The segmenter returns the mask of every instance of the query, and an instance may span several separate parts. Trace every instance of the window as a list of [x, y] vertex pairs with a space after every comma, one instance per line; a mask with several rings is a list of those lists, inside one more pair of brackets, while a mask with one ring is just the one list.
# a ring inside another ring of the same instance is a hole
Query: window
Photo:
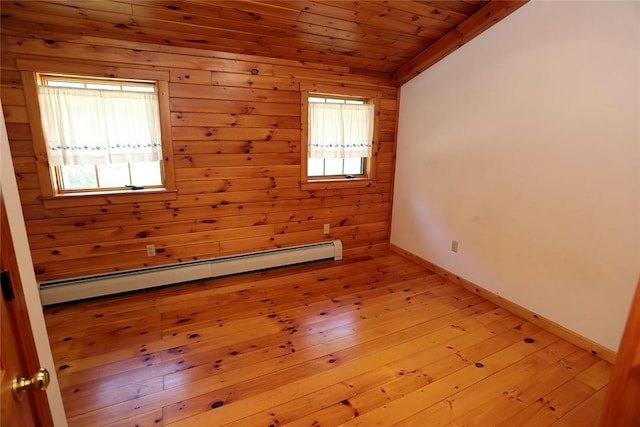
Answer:
[[[307, 173], [309, 177], [335, 176], [348, 177], [365, 176], [365, 163], [371, 155], [371, 145], [373, 129], [373, 106], [361, 99], [355, 99], [309, 96], [309, 152], [307, 168]], [[360, 141], [351, 141], [345, 136], [357, 132], [361, 135], [354, 135], [353, 139], [360, 138]], [[343, 109], [344, 104], [353, 110]], [[359, 107], [350, 107], [355, 105]]]
[[303, 119], [302, 124], [302, 187], [310, 184], [314, 188], [335, 188], [347, 185], [372, 185], [375, 169], [376, 126], [376, 103], [377, 95], [374, 91], [352, 90], [348, 94], [340, 93], [345, 88], [323, 87], [314, 86], [308, 90], [302, 90]]
[[56, 194], [109, 191], [150, 188], [164, 188], [162, 163], [163, 158], [158, 91], [156, 81], [97, 78], [57, 74], [36, 74], [38, 100], [46, 152], [54, 189]]

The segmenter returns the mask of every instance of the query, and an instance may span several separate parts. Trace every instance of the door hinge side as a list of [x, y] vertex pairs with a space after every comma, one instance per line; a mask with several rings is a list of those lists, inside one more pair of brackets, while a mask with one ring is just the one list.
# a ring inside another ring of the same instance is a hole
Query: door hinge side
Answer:
[[15, 297], [10, 275], [9, 270], [2, 270], [0, 273], [0, 280], [3, 298], [7, 301], [13, 300]]

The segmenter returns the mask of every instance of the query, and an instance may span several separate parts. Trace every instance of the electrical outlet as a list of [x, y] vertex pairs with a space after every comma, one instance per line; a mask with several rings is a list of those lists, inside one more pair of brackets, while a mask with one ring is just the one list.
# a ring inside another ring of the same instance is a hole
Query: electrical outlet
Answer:
[[156, 255], [156, 252], [155, 245], [151, 244], [149, 245], [147, 245], [146, 248], [147, 256], [152, 257]]
[[451, 251], [455, 253], [459, 252], [458, 251], [458, 241], [452, 240], [451, 245]]
[[324, 234], [329, 234], [330, 232], [330, 224], [324, 224], [323, 229]]

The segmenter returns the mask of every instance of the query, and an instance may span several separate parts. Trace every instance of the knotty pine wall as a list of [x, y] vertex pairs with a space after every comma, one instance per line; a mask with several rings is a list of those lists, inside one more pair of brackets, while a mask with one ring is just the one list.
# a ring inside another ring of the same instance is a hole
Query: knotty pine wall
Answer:
[[[2, 34], [1, 96], [36, 275], [40, 281], [192, 260], [331, 239], [341, 239], [347, 256], [387, 246], [389, 237], [398, 99], [398, 91], [388, 79], [351, 74], [345, 68], [192, 49], [140, 44], [88, 37], [65, 40], [59, 37], [42, 39]], [[178, 193], [175, 201], [146, 202], [45, 208], [41, 198], [24, 92], [15, 59], [86, 61], [91, 64], [164, 70], [170, 73], [170, 104], [176, 180]], [[328, 83], [380, 89], [382, 93], [376, 185], [370, 187], [301, 192], [300, 185], [300, 82]], [[159, 252], [156, 257], [147, 257], [145, 247], [153, 243]], [[322, 227], [326, 223], [331, 224], [331, 235], [324, 235]]]

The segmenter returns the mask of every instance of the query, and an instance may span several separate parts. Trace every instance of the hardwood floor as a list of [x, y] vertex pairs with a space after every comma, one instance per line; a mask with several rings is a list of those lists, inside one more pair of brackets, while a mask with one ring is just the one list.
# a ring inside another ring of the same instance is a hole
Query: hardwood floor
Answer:
[[70, 426], [283, 426], [389, 426], [595, 426], [612, 365], [393, 253], [385, 252], [373, 258], [368, 256], [335, 262], [322, 262], [169, 287], [122, 296], [47, 308], [45, 316]]

